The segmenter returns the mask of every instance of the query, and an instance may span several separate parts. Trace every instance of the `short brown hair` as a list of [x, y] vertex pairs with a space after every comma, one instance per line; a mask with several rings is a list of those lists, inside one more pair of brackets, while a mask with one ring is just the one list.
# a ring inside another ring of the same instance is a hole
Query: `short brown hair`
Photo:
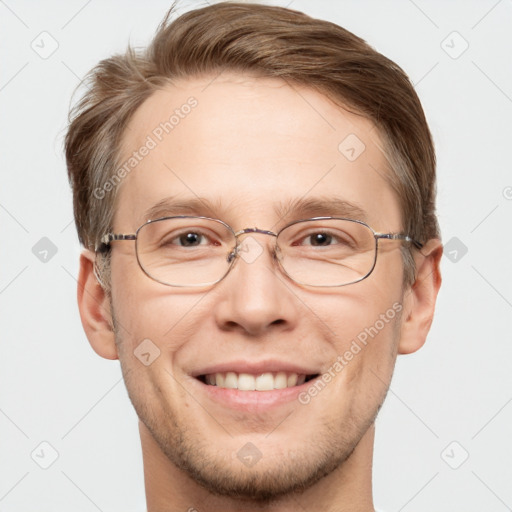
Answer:
[[[155, 91], [163, 88], [172, 80], [215, 74], [223, 71], [254, 72], [259, 76], [279, 78], [291, 83], [312, 88], [369, 119], [375, 124], [383, 140], [385, 154], [390, 166], [389, 181], [396, 193], [401, 207], [403, 230], [420, 242], [439, 237], [439, 229], [435, 213], [436, 161], [432, 138], [418, 97], [410, 80], [399, 66], [376, 51], [363, 40], [334, 23], [312, 18], [296, 10], [259, 4], [223, 2], [185, 13], [171, 22], [172, 8], [166, 15], [149, 47], [141, 52], [129, 47], [124, 55], [116, 55], [100, 62], [88, 75], [86, 82], [88, 90], [71, 112], [69, 128], [65, 140], [65, 150], [69, 176], [73, 191], [75, 221], [81, 243], [90, 248], [98, 246], [103, 235], [111, 230], [117, 186], [100, 198], [93, 193], [110, 179], [120, 164], [120, 147], [125, 128], [136, 110]], [[410, 247], [404, 246], [405, 271], [404, 283], [414, 282], [414, 264]]]

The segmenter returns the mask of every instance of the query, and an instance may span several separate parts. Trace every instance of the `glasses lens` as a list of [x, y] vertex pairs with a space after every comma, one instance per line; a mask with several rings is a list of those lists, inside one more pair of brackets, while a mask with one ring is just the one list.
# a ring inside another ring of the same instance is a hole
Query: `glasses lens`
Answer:
[[376, 240], [373, 233], [369, 227], [357, 221], [334, 219], [301, 221], [287, 227], [280, 232], [277, 241], [280, 251], [280, 264], [289, 277], [299, 283], [311, 286], [340, 286], [356, 282], [367, 276], [374, 267], [376, 255]]
[[193, 217], [162, 219], [147, 223], [140, 228], [137, 235], [137, 256], [141, 267], [149, 277], [164, 284], [178, 286], [196, 286], [212, 284], [222, 279], [229, 269], [227, 257], [236, 243], [234, 234], [226, 224], [213, 219], [205, 219]]

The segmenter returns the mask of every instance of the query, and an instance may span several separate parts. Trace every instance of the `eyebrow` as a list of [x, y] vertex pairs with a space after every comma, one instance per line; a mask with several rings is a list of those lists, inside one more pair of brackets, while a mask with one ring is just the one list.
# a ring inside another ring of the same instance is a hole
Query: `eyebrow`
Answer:
[[366, 222], [368, 218], [367, 212], [360, 206], [355, 203], [346, 200], [335, 196], [319, 196], [321, 197], [301, 198], [279, 203], [275, 208], [275, 212], [281, 219], [293, 217], [294, 219], [303, 218], [309, 218], [319, 216], [343, 217]]
[[[368, 218], [367, 212], [357, 204], [335, 196], [321, 196], [317, 197], [293, 199], [286, 201], [282, 201], [274, 205], [274, 211], [281, 221], [285, 219], [294, 220], [323, 216], [343, 217], [366, 222]], [[146, 210], [143, 215], [142, 222], [169, 216], [188, 215], [221, 218], [228, 208], [219, 201], [213, 202], [203, 198], [192, 198], [184, 200], [179, 200], [171, 196], [163, 199]]]
[[219, 203], [215, 204], [206, 199], [200, 198], [193, 198], [185, 200], [179, 200], [171, 196], [165, 198], [146, 210], [143, 214], [143, 222], [150, 220], [154, 220], [162, 217], [178, 215], [188, 215], [212, 217], [215, 217], [215, 212], [221, 209]]

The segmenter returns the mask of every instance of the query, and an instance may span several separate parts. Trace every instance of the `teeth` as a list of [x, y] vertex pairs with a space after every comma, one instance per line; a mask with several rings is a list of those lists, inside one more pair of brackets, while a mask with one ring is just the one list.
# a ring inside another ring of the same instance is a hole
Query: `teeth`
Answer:
[[216, 385], [220, 387], [224, 387], [225, 385], [225, 378], [224, 374], [219, 373], [217, 374], [212, 374], [211, 376], [211, 380], [212, 380], [211, 384]]
[[275, 389], [282, 389], [287, 387], [287, 376], [285, 372], [278, 372], [274, 379], [274, 385]]
[[238, 389], [247, 391], [256, 389], [255, 377], [253, 375], [241, 373], [238, 377]]
[[234, 372], [221, 373], [209, 374], [204, 377], [207, 384], [230, 389], [237, 389], [245, 391], [253, 390], [262, 391], [298, 386], [305, 383], [306, 375], [302, 374], [280, 372], [272, 373], [265, 373], [256, 375], [245, 373], [238, 374]]
[[237, 389], [238, 387], [238, 381], [237, 376], [236, 374], [232, 372], [227, 372], [229, 373], [226, 373], [225, 379], [223, 387], [226, 388], [233, 389]]
[[[255, 380], [255, 389], [261, 391], [270, 390], [274, 389], [274, 385], [275, 377], [270, 373], [266, 373], [258, 376]], [[241, 379], [240, 376], [239, 383]]]
[[290, 374], [287, 378], [287, 387], [291, 387], [296, 385], [297, 383], [298, 375], [296, 374]]

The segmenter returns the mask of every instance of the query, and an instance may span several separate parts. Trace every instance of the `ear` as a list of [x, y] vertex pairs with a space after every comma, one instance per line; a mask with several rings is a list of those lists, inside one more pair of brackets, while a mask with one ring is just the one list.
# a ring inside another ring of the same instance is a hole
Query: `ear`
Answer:
[[416, 270], [416, 279], [412, 286], [404, 292], [404, 310], [402, 318], [402, 324], [401, 335], [398, 350], [398, 354], [406, 354], [414, 352], [421, 348], [425, 342], [433, 320], [437, 295], [441, 285], [440, 261], [443, 253], [443, 249], [441, 241], [437, 239], [431, 239], [425, 245], [415, 256]]
[[90, 343], [95, 352], [106, 359], [118, 359], [117, 349], [115, 343], [115, 339], [109, 297], [103, 287], [98, 280], [94, 271], [95, 253], [89, 250], [84, 250], [80, 257], [80, 267], [77, 293], [78, 305], [83, 328]]

